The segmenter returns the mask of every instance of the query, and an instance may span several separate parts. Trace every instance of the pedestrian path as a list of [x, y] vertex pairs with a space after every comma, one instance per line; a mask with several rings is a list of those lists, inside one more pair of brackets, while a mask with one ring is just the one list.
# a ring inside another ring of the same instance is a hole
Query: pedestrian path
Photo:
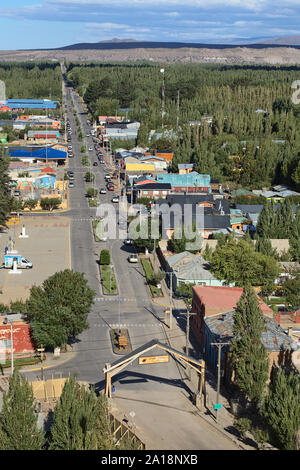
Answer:
[[149, 303], [149, 298], [126, 298], [117, 296], [115, 297], [96, 297], [95, 300], [97, 302], [136, 302], [138, 301], [145, 302]]

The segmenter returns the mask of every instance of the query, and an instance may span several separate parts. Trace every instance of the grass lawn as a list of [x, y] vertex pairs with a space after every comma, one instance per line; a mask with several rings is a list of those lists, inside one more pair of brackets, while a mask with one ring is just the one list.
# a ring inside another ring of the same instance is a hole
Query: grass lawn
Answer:
[[[40, 357], [36, 357], [32, 358], [28, 357], [26, 358], [22, 358], [14, 359], [14, 367], [28, 365], [36, 364], [42, 362], [41, 358]], [[0, 365], [2, 368], [6, 368], [11, 367], [11, 361], [9, 360], [4, 363], [0, 363]]]
[[117, 294], [118, 292], [115, 275], [114, 273], [114, 269], [112, 268], [108, 265], [100, 265], [100, 272], [103, 289], [103, 293], [106, 294], [110, 295]]
[[147, 259], [142, 259], [141, 262], [145, 273], [146, 279], [150, 288], [151, 292], [151, 293], [153, 297], [162, 296], [162, 291], [158, 287], [151, 284], [151, 280], [154, 273], [152, 266], [149, 260]]

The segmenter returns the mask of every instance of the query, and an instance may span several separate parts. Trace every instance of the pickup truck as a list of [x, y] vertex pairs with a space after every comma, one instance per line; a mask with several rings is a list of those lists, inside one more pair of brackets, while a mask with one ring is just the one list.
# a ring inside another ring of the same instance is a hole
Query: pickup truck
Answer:
[[16, 258], [17, 262], [17, 268], [26, 269], [30, 269], [34, 266], [31, 262], [21, 255], [17, 254], [9, 254], [5, 255], [5, 261], [2, 265], [2, 268], [10, 268], [10, 270], [13, 266], [13, 262]]

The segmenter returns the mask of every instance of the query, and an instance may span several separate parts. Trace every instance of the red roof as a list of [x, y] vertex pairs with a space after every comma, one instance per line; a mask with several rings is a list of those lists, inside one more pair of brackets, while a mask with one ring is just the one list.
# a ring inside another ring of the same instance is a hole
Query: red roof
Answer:
[[[237, 287], [226, 287], [198, 286], [194, 286], [193, 289], [193, 294], [200, 299], [205, 306], [205, 315], [209, 316], [220, 313], [224, 313], [235, 309], [238, 302], [243, 292], [243, 288]], [[269, 316], [273, 316], [273, 311], [257, 296], [259, 303], [261, 309], [264, 314]]]
[[56, 173], [56, 170], [48, 166], [47, 167], [42, 169], [41, 172], [42, 173]]

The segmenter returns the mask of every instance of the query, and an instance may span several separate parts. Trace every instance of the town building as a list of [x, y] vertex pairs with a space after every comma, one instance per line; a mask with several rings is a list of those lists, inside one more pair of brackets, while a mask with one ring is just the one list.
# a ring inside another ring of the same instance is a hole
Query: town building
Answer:
[[159, 174], [155, 177], [157, 181], [163, 183], [170, 183], [173, 191], [178, 192], [202, 192], [209, 193], [211, 192], [210, 179], [210, 175], [203, 175], [193, 171], [186, 174], [176, 174], [172, 173], [164, 174]]
[[[234, 375], [228, 352], [231, 343], [233, 339], [233, 326], [234, 322], [233, 318], [234, 314], [234, 310], [231, 311], [207, 317], [204, 320], [203, 349], [205, 360], [209, 365], [213, 371], [217, 372], [218, 360], [218, 347], [214, 344], [219, 343], [229, 343], [221, 348], [221, 367], [224, 384], [230, 385], [234, 379]], [[265, 323], [265, 330], [261, 336], [261, 343], [265, 346], [269, 362], [269, 378], [273, 365], [285, 365], [290, 366], [293, 362], [293, 356], [299, 352], [300, 347], [300, 343], [295, 342], [294, 339], [287, 335], [277, 322], [270, 317], [264, 315]]]
[[[23, 315], [18, 313], [6, 313], [0, 316], [0, 354], [2, 357], [2, 363], [6, 360], [11, 358], [11, 328], [10, 321], [12, 321], [13, 348], [14, 358], [30, 356], [34, 355], [35, 349], [32, 343], [30, 332], [30, 325], [25, 320]], [[6, 324], [2, 323], [6, 317], [8, 320]]]
[[211, 272], [209, 263], [201, 256], [193, 254], [187, 251], [185, 251], [180, 253], [165, 257], [165, 269], [169, 274], [172, 273], [172, 285], [175, 293], [177, 292], [177, 288], [182, 284], [187, 284], [206, 286], [222, 286], [226, 285], [226, 281], [217, 279]]
[[[237, 287], [218, 287], [196, 286], [193, 287], [192, 308], [193, 312], [197, 314], [192, 317], [192, 325], [193, 331], [202, 349], [204, 349], [205, 342], [204, 341], [204, 336], [205, 326], [204, 322], [206, 318], [222, 314], [234, 310], [243, 292], [243, 288]], [[258, 297], [260, 307], [263, 313], [273, 319], [273, 311]]]

